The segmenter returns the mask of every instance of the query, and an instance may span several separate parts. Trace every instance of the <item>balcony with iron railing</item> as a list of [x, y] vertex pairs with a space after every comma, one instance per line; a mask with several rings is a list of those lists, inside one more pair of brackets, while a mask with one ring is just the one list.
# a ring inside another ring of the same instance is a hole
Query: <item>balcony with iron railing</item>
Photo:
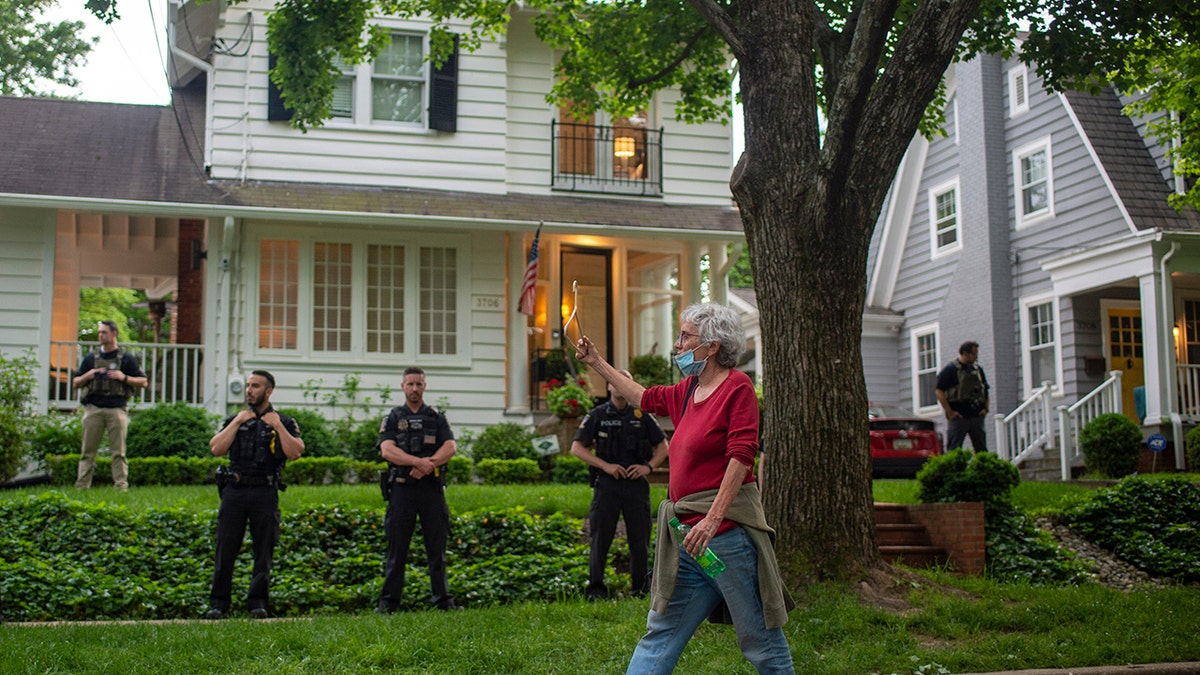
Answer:
[[608, 126], [552, 120], [552, 171], [551, 186], [553, 190], [657, 197], [662, 195], [662, 129], [624, 126]]

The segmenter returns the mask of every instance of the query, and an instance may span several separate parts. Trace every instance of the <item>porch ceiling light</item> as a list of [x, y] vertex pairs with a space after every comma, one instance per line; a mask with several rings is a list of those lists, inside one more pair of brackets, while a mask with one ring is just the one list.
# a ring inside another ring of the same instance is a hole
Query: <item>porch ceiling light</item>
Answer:
[[614, 156], [618, 158], [630, 158], [634, 156], [635, 152], [635, 141], [633, 137], [623, 136], [614, 138]]

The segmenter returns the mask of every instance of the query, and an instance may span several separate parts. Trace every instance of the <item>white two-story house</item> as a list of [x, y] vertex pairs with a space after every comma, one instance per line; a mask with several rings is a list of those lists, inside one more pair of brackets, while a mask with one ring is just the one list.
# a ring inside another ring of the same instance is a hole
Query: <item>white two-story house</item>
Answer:
[[[218, 412], [240, 400], [239, 378], [250, 369], [265, 368], [277, 375], [276, 405], [306, 405], [305, 387], [331, 391], [348, 374], [359, 373], [365, 397], [399, 384], [403, 367], [417, 364], [428, 372], [430, 401], [447, 400], [456, 424], [476, 428], [504, 420], [532, 422], [548, 351], [563, 344], [562, 326], [578, 302], [581, 326], [614, 363], [624, 365], [635, 355], [670, 352], [680, 306], [700, 300], [704, 268], [711, 269], [708, 294], [724, 302], [725, 247], [743, 238], [728, 187], [732, 147], [730, 126], [676, 123], [670, 90], [632, 118], [576, 120], [545, 100], [553, 82], [556, 53], [536, 39], [526, 11], [514, 8], [508, 35], [433, 68], [427, 60], [428, 23], [380, 18], [392, 42], [375, 61], [343, 69], [329, 122], [306, 133], [294, 129], [268, 80], [267, 2], [190, 2], [171, 6], [169, 69], [173, 94], [169, 107], [138, 106], [0, 97], [0, 349], [10, 354], [31, 348], [40, 365], [39, 394], [49, 407], [72, 406], [69, 373], [81, 356], [76, 339], [80, 287], [115, 286], [145, 289], [151, 298], [169, 298], [175, 329], [174, 344], [140, 348], [153, 379], [145, 400], [187, 400]], [[540, 228], [534, 316], [518, 312], [518, 301], [533, 239]]]
[[991, 382], [992, 412], [999, 414], [988, 427], [989, 447], [1014, 461], [1067, 448], [1064, 476], [1075, 458], [1075, 437], [1080, 425], [1104, 410], [1122, 412], [1142, 423], [1147, 436], [1160, 433], [1175, 446], [1163, 455], [1159, 465], [1183, 467], [1182, 431], [1200, 418], [1200, 218], [1192, 208], [1179, 213], [1168, 205], [1167, 196], [1186, 187], [1142, 120], [1125, 115], [1122, 99], [1110, 90], [1097, 95], [1047, 92], [1036, 73], [1016, 60], [987, 56], [958, 64], [947, 75], [946, 135], [930, 140], [915, 137], [899, 170], [875, 232], [869, 276], [867, 311], [894, 317], [890, 338], [876, 336], [863, 342], [873, 398], [897, 401], [933, 418], [942, 416], [933, 389], [938, 370], [957, 356], [958, 345], [970, 339], [980, 343], [980, 360]]

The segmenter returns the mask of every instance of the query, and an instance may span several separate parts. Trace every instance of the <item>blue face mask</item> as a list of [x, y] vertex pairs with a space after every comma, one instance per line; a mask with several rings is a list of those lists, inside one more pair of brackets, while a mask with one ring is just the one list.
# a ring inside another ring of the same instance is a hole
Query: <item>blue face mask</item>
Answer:
[[700, 361], [694, 360], [694, 349], [677, 354], [674, 359], [677, 366], [685, 377], [690, 376], [699, 375], [704, 369], [707, 362], [707, 358]]

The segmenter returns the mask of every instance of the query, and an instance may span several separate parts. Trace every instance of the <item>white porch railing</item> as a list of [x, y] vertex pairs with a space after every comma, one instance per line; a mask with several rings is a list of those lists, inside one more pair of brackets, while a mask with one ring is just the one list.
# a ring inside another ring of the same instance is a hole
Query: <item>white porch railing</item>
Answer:
[[1178, 364], [1176, 369], [1179, 403], [1179, 413], [1184, 421], [1194, 423], [1200, 422], [1200, 365], [1188, 364]]
[[[148, 378], [147, 387], [136, 391], [130, 405], [181, 402], [202, 404], [201, 367], [204, 345], [188, 345], [141, 343], [121, 343], [121, 347], [138, 359]], [[50, 347], [50, 380], [48, 405], [52, 409], [70, 409], [78, 406], [78, 392], [73, 388], [72, 380], [84, 355], [98, 348], [96, 343], [72, 341], [52, 341]]]
[[1019, 463], [1037, 451], [1053, 445], [1054, 438], [1051, 408], [1051, 393], [1052, 383], [1044, 381], [1041, 387], [1033, 391], [1030, 397], [1006, 416], [995, 415], [995, 432], [997, 440], [998, 456], [1015, 464]]
[[1122, 413], [1122, 398], [1121, 381], [1122, 371], [1114, 370], [1109, 373], [1109, 378], [1078, 401], [1070, 406], [1059, 406], [1058, 411], [1059, 415], [1061, 474], [1063, 481], [1069, 480], [1071, 476], [1071, 464], [1081, 453], [1079, 441], [1079, 431], [1089, 422], [1102, 414]]

